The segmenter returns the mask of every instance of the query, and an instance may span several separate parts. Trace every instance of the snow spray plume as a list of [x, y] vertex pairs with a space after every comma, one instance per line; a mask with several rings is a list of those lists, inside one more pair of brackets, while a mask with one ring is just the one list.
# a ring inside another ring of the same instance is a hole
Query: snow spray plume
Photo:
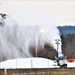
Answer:
[[[59, 38], [60, 40], [59, 33], [56, 27], [52, 26], [46, 27], [45, 25], [43, 26], [23, 26], [16, 24], [16, 23], [15, 21], [8, 18], [7, 20], [6, 18], [5, 25], [4, 27], [0, 27], [0, 61], [8, 59], [19, 58], [31, 57], [35, 56], [33, 54], [35, 51], [33, 53], [31, 52], [32, 48], [31, 47], [35, 48], [36, 47], [35, 43], [36, 45], [36, 39], [37, 37], [37, 42], [39, 54], [44, 50], [46, 49], [48, 50], [47, 52], [50, 50], [54, 50], [56, 49], [55, 40], [55, 39]], [[45, 44], [48, 43], [49, 47], [50, 45], [49, 49], [45, 48]], [[45, 52], [43, 52], [42, 56], [47, 57], [49, 56], [45, 56]], [[42, 47], [42, 51], [41, 49]]]

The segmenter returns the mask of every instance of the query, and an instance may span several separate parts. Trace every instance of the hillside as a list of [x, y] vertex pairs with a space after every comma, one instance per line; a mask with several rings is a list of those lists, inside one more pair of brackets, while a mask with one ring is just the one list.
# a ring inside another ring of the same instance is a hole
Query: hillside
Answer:
[[61, 26], [63, 27], [59, 26], [58, 28], [61, 36], [62, 42], [62, 47], [63, 55], [64, 53], [67, 57], [68, 58], [75, 58], [75, 26]]
[[61, 35], [64, 34], [65, 35], [69, 34], [73, 34], [74, 33], [75, 35], [75, 26], [58, 26], [59, 31]]

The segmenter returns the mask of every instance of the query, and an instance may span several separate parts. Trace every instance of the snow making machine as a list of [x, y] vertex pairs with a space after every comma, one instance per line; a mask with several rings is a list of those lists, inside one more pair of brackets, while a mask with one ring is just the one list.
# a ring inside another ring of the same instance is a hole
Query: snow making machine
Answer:
[[56, 41], [57, 47], [57, 54], [58, 52], [57, 58], [55, 55], [55, 62], [56, 62], [59, 67], [60, 65], [60, 68], [67, 68], [67, 62], [66, 55], [65, 57], [63, 53], [62, 55], [62, 51], [60, 47], [59, 49], [59, 43], [60, 45], [59, 41], [61, 40], [57, 39], [54, 41]]

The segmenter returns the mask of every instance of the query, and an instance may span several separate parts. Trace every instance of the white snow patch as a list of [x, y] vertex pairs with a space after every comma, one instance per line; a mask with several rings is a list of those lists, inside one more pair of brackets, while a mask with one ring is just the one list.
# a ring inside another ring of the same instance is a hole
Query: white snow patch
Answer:
[[[19, 59], [6, 60], [6, 61], [0, 63], [0, 68], [12, 69], [11, 68], [13, 69], [18, 68], [56, 68], [56, 66], [54, 66], [54, 61], [44, 58], [21, 58]], [[57, 67], [58, 69], [58, 66]]]
[[70, 68], [75, 68], [75, 62], [67, 62], [67, 67]]
[[[55, 61], [44, 58], [20, 58], [18, 59], [13, 59], [4, 61], [0, 63], [0, 68], [2, 69], [6, 68], [4, 69], [17, 69], [15, 68], [20, 69], [25, 69], [30, 68], [28, 69], [33, 68], [58, 68], [60, 67], [56, 65], [58, 64], [53, 62]], [[75, 62], [70, 62], [72, 63], [68, 62], [67, 63], [68, 66], [66, 67], [70, 68], [74, 68], [75, 66]]]

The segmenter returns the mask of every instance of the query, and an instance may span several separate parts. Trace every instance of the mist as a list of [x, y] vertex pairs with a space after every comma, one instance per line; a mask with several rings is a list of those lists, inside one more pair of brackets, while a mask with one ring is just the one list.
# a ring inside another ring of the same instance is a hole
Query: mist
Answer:
[[[57, 47], [55, 43], [55, 39], [60, 39], [60, 34], [56, 26], [52, 25], [48, 25], [48, 22], [46, 25], [45, 21], [43, 25], [20, 25], [15, 22], [16, 21], [10, 18], [7, 18], [5, 21], [5, 25], [4, 27], [0, 27], [0, 61], [11, 59], [18, 58], [23, 58], [36, 57], [36, 46], [37, 44], [38, 56], [39, 57], [44, 57], [49, 58], [53, 57], [54, 58], [57, 53], [56, 50]], [[61, 46], [58, 48], [61, 50]], [[50, 51], [54, 51], [54, 53], [52, 52]], [[59, 44], [61, 45], [61, 43]], [[54, 54], [51, 54], [52, 53]]]

